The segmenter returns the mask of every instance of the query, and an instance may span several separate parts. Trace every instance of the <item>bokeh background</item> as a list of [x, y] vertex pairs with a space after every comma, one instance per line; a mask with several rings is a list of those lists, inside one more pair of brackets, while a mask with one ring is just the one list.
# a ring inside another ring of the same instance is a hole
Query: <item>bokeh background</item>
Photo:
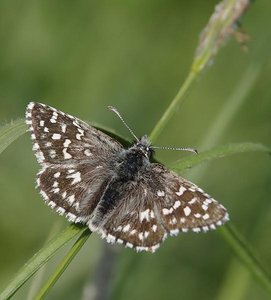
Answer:
[[[2, 0], [0, 5], [0, 124], [23, 117], [27, 103], [32, 100], [48, 104], [87, 121], [94, 121], [109, 127], [130, 138], [127, 131], [116, 116], [107, 110], [107, 104], [116, 106], [139, 137], [150, 132], [175, 95], [188, 73], [198, 41], [199, 34], [206, 24], [217, 1], [159, 1], [16, 1]], [[242, 51], [239, 45], [232, 39], [223, 47], [209, 68], [205, 71], [186, 97], [186, 101], [176, 113], [159, 137], [155, 144], [173, 146], [192, 146], [203, 152], [207, 134], [215, 127], [217, 117], [222, 113], [226, 103], [234, 95], [247, 72], [258, 72], [254, 79], [246, 88], [244, 100], [236, 111], [227, 127], [215, 141], [216, 146], [232, 142], [257, 142], [270, 146], [271, 123], [271, 21], [270, 17], [271, 5], [270, 0], [254, 1], [242, 20], [243, 27], [251, 37], [247, 52]], [[155, 255], [137, 254], [129, 249], [120, 249], [115, 258], [114, 268], [105, 272], [110, 278], [111, 299], [268, 299], [267, 295], [233, 256], [233, 252], [217, 232], [205, 234], [188, 234], [168, 239]], [[20, 267], [42, 247], [50, 233], [66, 227], [68, 223], [45, 206], [34, 187], [34, 180], [38, 167], [31, 149], [30, 135], [25, 134], [0, 155], [0, 193], [1, 197], [0, 218], [0, 290], [4, 288]], [[193, 180], [227, 207], [233, 223], [252, 245], [268, 270], [271, 265], [271, 161], [269, 156], [262, 153], [251, 153], [233, 156], [208, 163], [203, 171], [197, 168], [184, 174], [188, 179]], [[105, 242], [93, 234], [75, 259], [50, 293], [47, 299], [84, 299], [99, 269]], [[188, 154], [158, 151], [156, 158], [167, 164]], [[31, 281], [15, 295], [13, 299], [31, 299]], [[43, 280], [47, 278], [55, 265], [64, 254], [64, 249], [46, 267]]]

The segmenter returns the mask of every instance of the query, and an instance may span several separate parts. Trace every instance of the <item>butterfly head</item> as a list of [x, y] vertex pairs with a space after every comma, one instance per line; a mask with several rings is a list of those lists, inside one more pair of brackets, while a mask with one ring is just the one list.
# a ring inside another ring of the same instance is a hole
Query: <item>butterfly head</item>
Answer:
[[147, 136], [148, 135], [144, 135], [144, 136], [134, 142], [136, 143], [133, 144], [133, 148], [135, 148], [139, 151], [148, 159], [150, 159], [152, 156], [154, 152], [154, 151], [151, 146], [151, 144]]

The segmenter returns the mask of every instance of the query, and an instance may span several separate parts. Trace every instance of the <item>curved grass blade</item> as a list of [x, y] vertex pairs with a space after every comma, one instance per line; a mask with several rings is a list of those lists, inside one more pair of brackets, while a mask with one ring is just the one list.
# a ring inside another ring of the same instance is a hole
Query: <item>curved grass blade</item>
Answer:
[[76, 255], [85, 243], [89, 237], [91, 233], [89, 230], [84, 230], [68, 252], [64, 258], [57, 267], [55, 271], [50, 277], [40, 290], [34, 299], [36, 300], [43, 299], [49, 291], [54, 285], [72, 261]]
[[42, 248], [29, 260], [15, 276], [10, 283], [0, 295], [1, 300], [9, 299], [28, 279], [48, 261], [57, 251], [78, 234], [88, 230], [85, 226], [84, 228], [74, 225], [70, 225]]
[[264, 145], [257, 143], [253, 143], [248, 142], [244, 143], [237, 143], [220, 146], [204, 152], [188, 157], [182, 159], [175, 162], [169, 166], [176, 171], [182, 171], [193, 167], [200, 164], [216, 159], [229, 156], [235, 154], [246, 152], [260, 152], [271, 153], [271, 149]]
[[270, 275], [263, 266], [255, 255], [253, 251], [246, 241], [232, 224], [227, 224], [223, 227], [219, 228], [219, 230], [223, 237], [232, 248], [239, 259], [247, 268], [250, 272], [265, 289], [271, 297], [271, 280]]
[[16, 120], [11, 122], [7, 124], [0, 127], [0, 154], [14, 141], [26, 132], [26, 127], [25, 123], [23, 119], [18, 119]]

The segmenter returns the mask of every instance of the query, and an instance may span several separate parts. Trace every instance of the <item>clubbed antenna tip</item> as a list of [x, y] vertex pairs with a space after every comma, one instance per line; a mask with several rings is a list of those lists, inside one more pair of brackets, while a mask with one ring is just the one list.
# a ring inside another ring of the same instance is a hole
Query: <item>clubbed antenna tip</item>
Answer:
[[174, 147], [155, 146], [151, 146], [152, 149], [170, 150], [179, 151], [185, 151], [194, 152], [192, 153], [198, 154], [198, 150], [193, 148], [189, 148], [179, 147], [178, 148]]

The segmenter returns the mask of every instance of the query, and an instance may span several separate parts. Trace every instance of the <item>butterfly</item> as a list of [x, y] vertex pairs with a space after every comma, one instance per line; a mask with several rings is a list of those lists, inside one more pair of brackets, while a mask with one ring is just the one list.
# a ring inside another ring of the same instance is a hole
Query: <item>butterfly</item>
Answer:
[[45, 202], [60, 215], [65, 215], [70, 222], [86, 224], [90, 230], [98, 233], [110, 243], [118, 243], [137, 250], [154, 252], [166, 238], [167, 236], [189, 231], [199, 232], [214, 229], [229, 220], [227, 210], [215, 200], [201, 189], [191, 182], [181, 177], [161, 164], [151, 162], [154, 150], [146, 135], [138, 139], [133, 133], [115, 108], [110, 107], [120, 118], [136, 139], [127, 150], [115, 139], [91, 126], [77, 118], [44, 104], [31, 102], [27, 107], [26, 114], [26, 123], [29, 129], [33, 143], [33, 149], [41, 169], [37, 175], [37, 186]]

